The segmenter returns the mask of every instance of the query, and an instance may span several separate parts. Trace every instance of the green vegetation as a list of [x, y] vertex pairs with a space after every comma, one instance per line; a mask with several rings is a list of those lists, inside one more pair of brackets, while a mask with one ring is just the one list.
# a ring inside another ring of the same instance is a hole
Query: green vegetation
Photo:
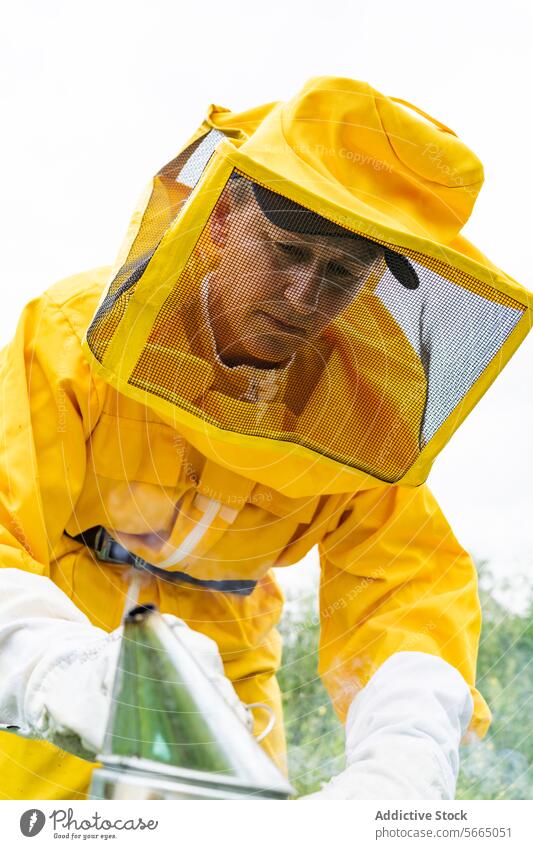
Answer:
[[[493, 722], [484, 740], [461, 748], [461, 766], [457, 789], [458, 799], [533, 799], [533, 679], [531, 673], [533, 658], [533, 592], [524, 615], [513, 613], [495, 597], [493, 581], [485, 563], [478, 565], [484, 620], [479, 655], [477, 685], [493, 712]], [[291, 780], [299, 794], [312, 792], [343, 768], [344, 756], [343, 730], [337, 719], [325, 690], [316, 673], [318, 629], [316, 605], [307, 599], [287, 609], [281, 627], [284, 639], [283, 667], [278, 677], [283, 691]]]

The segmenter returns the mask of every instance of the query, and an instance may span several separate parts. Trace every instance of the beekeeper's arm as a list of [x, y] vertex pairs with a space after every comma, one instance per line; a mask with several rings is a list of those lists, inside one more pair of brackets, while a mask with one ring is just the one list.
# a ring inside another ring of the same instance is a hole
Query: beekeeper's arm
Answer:
[[474, 684], [481, 619], [476, 570], [470, 557], [458, 543], [426, 484], [415, 489], [401, 486], [374, 489], [356, 494], [335, 527], [326, 534], [321, 545], [321, 565], [319, 670], [339, 715], [346, 723], [346, 770], [310, 798], [399, 799], [454, 799], [459, 762], [459, 745], [468, 730], [482, 737], [490, 724], [490, 711]]
[[[80, 275], [80, 293], [63, 306], [54, 302], [53, 296], [44, 295], [25, 307], [14, 340], [0, 354], [1, 401], [0, 414], [0, 659], [0, 726], [15, 726], [26, 736], [48, 739], [69, 750], [85, 756], [100, 750], [106, 725], [115, 662], [121, 629], [109, 634], [94, 624], [50, 578], [50, 553], [57, 544], [76, 503], [85, 476], [86, 442], [99, 417], [104, 387], [94, 383], [80, 346], [82, 328], [76, 327], [76, 297], [84, 298], [83, 279]], [[223, 667], [214, 642], [188, 628], [170, 614], [166, 619], [191, 641], [191, 648], [216, 678]], [[230, 700], [234, 692], [226, 678], [222, 684]]]

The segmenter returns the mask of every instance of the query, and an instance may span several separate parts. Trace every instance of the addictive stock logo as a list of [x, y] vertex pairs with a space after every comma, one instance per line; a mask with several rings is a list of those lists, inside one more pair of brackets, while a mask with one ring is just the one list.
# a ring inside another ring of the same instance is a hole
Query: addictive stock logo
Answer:
[[20, 829], [23, 835], [27, 837], [33, 837], [40, 833], [40, 832], [44, 826], [46, 819], [45, 815], [40, 809], [29, 809], [23, 813], [20, 819]]

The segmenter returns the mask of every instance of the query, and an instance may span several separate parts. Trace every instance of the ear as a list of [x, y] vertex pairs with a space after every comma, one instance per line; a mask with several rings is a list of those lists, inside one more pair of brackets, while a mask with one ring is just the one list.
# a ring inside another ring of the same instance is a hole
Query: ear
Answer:
[[214, 243], [221, 248], [225, 246], [228, 238], [230, 226], [229, 217], [233, 205], [231, 198], [230, 193], [227, 188], [222, 193], [213, 210], [210, 220], [210, 225], [211, 237]]

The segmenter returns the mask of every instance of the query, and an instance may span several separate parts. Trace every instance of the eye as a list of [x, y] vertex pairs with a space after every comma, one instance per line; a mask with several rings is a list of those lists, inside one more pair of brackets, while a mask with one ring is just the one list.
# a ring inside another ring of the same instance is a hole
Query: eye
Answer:
[[305, 259], [305, 250], [301, 247], [293, 243], [273, 242], [276, 250], [286, 257], [297, 261], [301, 261]]
[[356, 279], [354, 272], [345, 266], [337, 262], [332, 261], [328, 263], [327, 272], [334, 276], [344, 278], [351, 278]]

